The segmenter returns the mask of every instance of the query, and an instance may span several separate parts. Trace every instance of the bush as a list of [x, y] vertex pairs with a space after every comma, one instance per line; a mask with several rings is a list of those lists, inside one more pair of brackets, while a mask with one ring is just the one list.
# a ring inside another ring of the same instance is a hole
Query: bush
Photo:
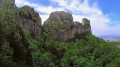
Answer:
[[27, 10], [22, 7], [22, 8], [19, 9], [20, 14], [22, 17], [29, 18], [29, 12]]

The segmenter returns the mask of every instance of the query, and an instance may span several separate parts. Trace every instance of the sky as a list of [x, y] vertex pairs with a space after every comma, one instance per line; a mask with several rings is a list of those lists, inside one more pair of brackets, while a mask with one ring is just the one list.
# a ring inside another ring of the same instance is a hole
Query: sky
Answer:
[[71, 13], [73, 15], [74, 21], [78, 21], [81, 22], [82, 20], [82, 18], [87, 18], [91, 21], [92, 33], [97, 36], [108, 35], [120, 35], [120, 30], [119, 32], [120, 26], [120, 1], [118, 0], [15, 0], [15, 5], [16, 3], [17, 7], [23, 7], [24, 5], [28, 5], [33, 8], [34, 8], [35, 11], [38, 12], [42, 20], [42, 22], [43, 24], [45, 20], [47, 20], [51, 12], [58, 11], [63, 11]]

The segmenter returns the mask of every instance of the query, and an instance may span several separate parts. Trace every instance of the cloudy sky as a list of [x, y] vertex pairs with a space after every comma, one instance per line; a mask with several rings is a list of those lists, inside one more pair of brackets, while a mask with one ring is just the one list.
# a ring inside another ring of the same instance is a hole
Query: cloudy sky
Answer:
[[93, 34], [97, 36], [106, 35], [120, 35], [120, 30], [119, 32], [120, 26], [120, 1], [118, 0], [15, 0], [15, 2], [18, 7], [23, 7], [21, 6], [27, 5], [31, 6], [35, 11], [39, 13], [40, 17], [42, 18], [42, 22], [44, 22], [49, 16], [51, 12], [56, 11], [64, 11], [69, 12], [73, 15], [74, 21], [78, 21], [81, 22], [81, 19], [85, 17], [89, 19], [91, 22], [92, 30]]

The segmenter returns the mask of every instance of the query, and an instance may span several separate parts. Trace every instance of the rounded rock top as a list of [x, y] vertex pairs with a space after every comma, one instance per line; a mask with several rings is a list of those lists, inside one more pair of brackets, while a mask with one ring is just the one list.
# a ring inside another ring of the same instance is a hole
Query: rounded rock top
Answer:
[[50, 15], [49, 20], [56, 20], [63, 21], [70, 20], [68, 21], [73, 22], [73, 18], [72, 14], [69, 13], [64, 11], [54, 11], [56, 12], [52, 12]]

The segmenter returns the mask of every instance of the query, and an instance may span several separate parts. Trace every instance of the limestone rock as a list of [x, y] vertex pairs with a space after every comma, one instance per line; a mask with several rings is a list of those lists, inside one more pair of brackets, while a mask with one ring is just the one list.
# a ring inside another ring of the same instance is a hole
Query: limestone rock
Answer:
[[84, 18], [83, 17], [82, 23], [78, 22], [73, 22], [73, 18], [71, 14], [63, 11], [55, 11], [57, 12], [53, 12], [49, 15], [51, 16], [46, 20], [48, 21], [45, 21], [43, 25], [43, 29], [46, 33], [50, 32], [52, 34], [52, 38], [53, 40], [64, 41], [68, 41], [74, 39], [79, 38], [84, 35], [89, 34], [91, 34], [91, 30], [90, 21], [88, 19]]

